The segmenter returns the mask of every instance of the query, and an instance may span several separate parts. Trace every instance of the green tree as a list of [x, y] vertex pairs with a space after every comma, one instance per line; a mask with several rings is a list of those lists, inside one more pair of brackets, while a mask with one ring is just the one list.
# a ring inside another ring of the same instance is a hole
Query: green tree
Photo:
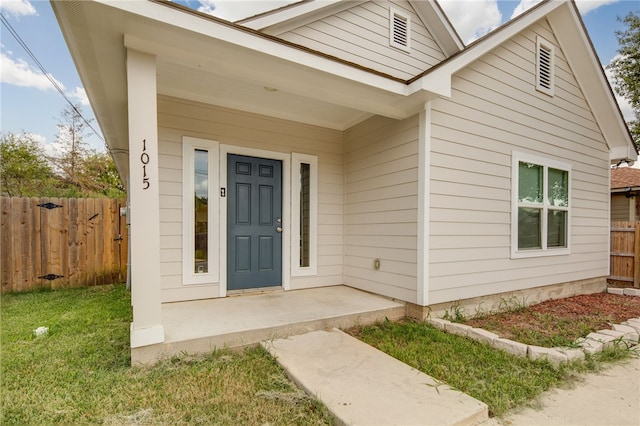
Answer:
[[628, 100], [634, 112], [635, 119], [628, 124], [636, 146], [640, 147], [640, 16], [631, 11], [628, 15], [621, 19], [619, 18], [626, 26], [625, 30], [615, 32], [619, 43], [618, 54], [614, 60], [606, 67], [612, 71], [614, 78], [614, 86], [617, 93]]
[[85, 141], [91, 135], [90, 128], [90, 121], [86, 121], [82, 116], [82, 111], [79, 105], [63, 109], [58, 126], [59, 131], [56, 140], [62, 151], [51, 159], [63, 183], [63, 190], [60, 196], [71, 197], [87, 197], [104, 196], [118, 198], [125, 195], [118, 173], [112, 158], [109, 154], [91, 149]]
[[55, 178], [52, 169], [45, 156], [44, 150], [30, 133], [24, 133], [17, 135], [11, 133], [3, 134], [0, 138], [0, 156], [1, 194], [8, 196], [41, 196], [52, 190], [55, 186]]
[[79, 105], [65, 107], [60, 116], [56, 141], [61, 148], [59, 155], [51, 159], [54, 163], [60, 175], [68, 187], [74, 187], [81, 192], [88, 187], [92, 183], [81, 180], [87, 175], [83, 171], [84, 161], [92, 152], [85, 141], [91, 134], [89, 130], [89, 123], [84, 120], [81, 109]]
[[82, 159], [83, 163], [78, 180], [83, 183], [83, 189], [104, 196], [111, 198], [120, 198], [125, 196], [125, 191], [114, 162], [110, 154], [102, 152], [93, 152]]

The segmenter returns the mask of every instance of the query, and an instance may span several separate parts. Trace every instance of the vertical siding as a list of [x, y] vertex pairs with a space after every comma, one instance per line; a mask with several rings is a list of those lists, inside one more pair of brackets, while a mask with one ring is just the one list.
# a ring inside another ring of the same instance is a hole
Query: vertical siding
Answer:
[[[411, 302], [416, 302], [417, 262], [417, 170], [418, 126], [417, 117], [399, 121], [377, 117], [369, 120], [348, 131], [346, 135], [346, 204], [346, 235], [345, 284], [365, 290]], [[380, 259], [380, 270], [373, 269], [374, 259]]]
[[343, 136], [341, 132], [248, 113], [161, 96], [158, 100], [160, 188], [161, 278], [164, 302], [169, 301], [213, 297], [218, 294], [218, 284], [182, 286], [182, 137], [187, 136], [215, 140], [223, 144], [281, 152], [297, 152], [318, 156], [318, 274], [314, 277], [291, 277], [291, 288], [300, 288], [342, 284], [344, 187], [343, 164]]
[[[408, 79], [430, 68], [445, 59], [445, 56], [428, 29], [424, 25], [408, 1], [392, 1], [390, 2], [368, 2], [331, 16], [311, 23], [280, 35], [284, 39], [339, 58], [356, 63], [399, 78]], [[411, 20], [411, 53], [389, 46], [389, 6], [409, 15]]]
[[[600, 131], [567, 62], [546, 21], [541, 21], [463, 70], [454, 77], [452, 98], [433, 101], [430, 232], [430, 304], [532, 287], [605, 276], [608, 264], [609, 208], [608, 151]], [[511, 155], [512, 149], [572, 164], [571, 227], [571, 255], [510, 260], [511, 184]], [[556, 76], [555, 97], [550, 97], [535, 90], [535, 50], [536, 34], [556, 44]]]

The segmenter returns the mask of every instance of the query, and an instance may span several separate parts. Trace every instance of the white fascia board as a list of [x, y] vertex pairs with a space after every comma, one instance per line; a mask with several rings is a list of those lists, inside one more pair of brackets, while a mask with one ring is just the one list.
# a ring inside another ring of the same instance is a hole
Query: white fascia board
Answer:
[[635, 161], [638, 156], [623, 117], [602, 67], [582, 24], [576, 8], [567, 3], [566, 7], [560, 8], [548, 16], [548, 20], [575, 76], [585, 96], [587, 102], [602, 132], [610, 152], [610, 158], [612, 162], [626, 159]]
[[610, 160], [611, 164], [617, 164], [619, 161], [624, 160], [637, 161], [638, 156], [636, 151], [634, 147], [630, 145], [626, 146], [615, 146], [610, 149]]
[[322, 1], [314, 1], [297, 4], [285, 9], [273, 11], [271, 13], [267, 12], [267, 14], [251, 17], [237, 21], [238, 24], [256, 30], [261, 30], [265, 28], [280, 24], [289, 20], [294, 20], [302, 16], [309, 14], [313, 14], [324, 8], [340, 3], [349, 3], [339, 0], [326, 0]]
[[367, 0], [360, 0], [338, 1], [316, 1], [300, 4], [300, 6], [287, 9], [262, 17], [257, 17], [254, 21], [250, 18], [246, 20], [239, 22], [239, 24], [248, 28], [254, 29], [266, 34], [277, 36], [300, 27], [359, 5]]
[[436, 42], [448, 57], [463, 50], [465, 46], [463, 42], [442, 9], [436, 1], [410, 1], [416, 12], [425, 25], [430, 31]]
[[445, 71], [446, 72], [437, 72], [431, 73], [413, 82], [408, 86], [410, 95], [422, 91], [431, 92], [431, 93], [448, 98], [451, 98], [451, 86], [452, 74]]
[[398, 81], [344, 64], [319, 55], [311, 54], [301, 49], [281, 43], [241, 29], [212, 20], [176, 10], [166, 5], [142, 1], [125, 2], [102, 0], [97, 1], [124, 11], [151, 19], [192, 32], [223, 41], [238, 46], [282, 59], [286, 61], [318, 70], [332, 75], [387, 91], [399, 95], [407, 95], [407, 85]]
[[[423, 77], [417, 79], [415, 83], [423, 80], [422, 86], [427, 90], [437, 90], [437, 84], [428, 81], [434, 79], [439, 84], [445, 81], [448, 75], [449, 78], [454, 74], [500, 45], [544, 17], [552, 11], [569, 1], [570, 0], [559, 0], [557, 1], [550, 1], [535, 7], [535, 9], [526, 12], [514, 21], [505, 25], [486, 36], [469, 45], [466, 49], [456, 56], [448, 60], [440, 66], [436, 66], [434, 70], [426, 73]], [[449, 93], [450, 91], [450, 81], [449, 83]]]

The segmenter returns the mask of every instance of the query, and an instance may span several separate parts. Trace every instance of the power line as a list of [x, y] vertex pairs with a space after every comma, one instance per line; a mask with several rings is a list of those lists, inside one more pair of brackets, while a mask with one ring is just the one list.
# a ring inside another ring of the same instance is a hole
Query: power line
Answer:
[[73, 110], [84, 122], [102, 142], [106, 145], [106, 141], [103, 137], [82, 114], [64, 92], [58, 83], [46, 70], [25, 42], [21, 38], [2, 13], [0, 13], [0, 18], [2, 22], [11, 34], [31, 58], [43, 74], [51, 83], [58, 92], [65, 100], [70, 105]]

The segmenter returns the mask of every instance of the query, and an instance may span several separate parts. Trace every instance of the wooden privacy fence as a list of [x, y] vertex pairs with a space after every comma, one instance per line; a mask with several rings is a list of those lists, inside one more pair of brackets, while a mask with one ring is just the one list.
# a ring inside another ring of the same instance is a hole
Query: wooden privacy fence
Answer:
[[610, 265], [610, 275], [609, 279], [621, 281], [633, 282], [635, 287], [640, 287], [640, 222], [614, 221], [611, 226]]
[[118, 282], [126, 279], [127, 247], [127, 234], [125, 218], [120, 216], [119, 209], [126, 204], [123, 200], [100, 198], [94, 199], [37, 198], [2, 197], [0, 232], [0, 282], [2, 292], [16, 292], [47, 288], [80, 287]]

